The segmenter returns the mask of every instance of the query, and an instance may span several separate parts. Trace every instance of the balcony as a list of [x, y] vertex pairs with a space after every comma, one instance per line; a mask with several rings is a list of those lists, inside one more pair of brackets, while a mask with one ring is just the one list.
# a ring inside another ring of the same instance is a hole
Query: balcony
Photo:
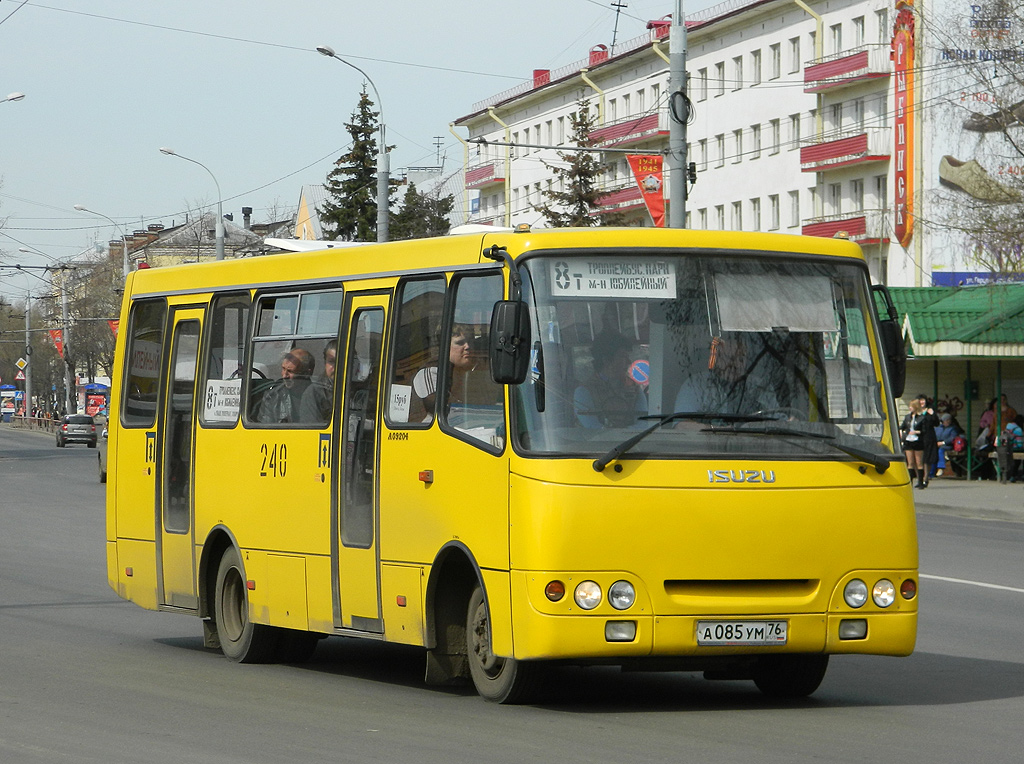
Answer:
[[871, 162], [887, 161], [891, 155], [892, 128], [887, 127], [873, 127], [827, 133], [817, 138], [805, 140], [800, 150], [801, 171], [806, 172], [817, 172]]
[[837, 89], [867, 80], [888, 78], [891, 74], [890, 45], [868, 45], [808, 62], [804, 71], [804, 93], [813, 93]]
[[637, 208], [645, 207], [640, 189], [633, 178], [625, 181], [618, 181], [608, 187], [600, 199], [601, 208], [598, 214], [603, 214], [615, 212], [623, 212]]
[[890, 241], [890, 232], [886, 226], [888, 210], [860, 210], [849, 213], [811, 218], [804, 222], [801, 231], [803, 235], [833, 238], [837, 232], [845, 232], [851, 240], [863, 245], [887, 243]]
[[637, 117], [633, 117], [617, 121], [592, 130], [590, 135], [595, 147], [606, 148], [624, 146], [661, 136], [668, 136], [668, 127], [661, 124], [661, 110], [655, 113]]
[[466, 189], [479, 189], [494, 184], [504, 183], [505, 179], [505, 161], [490, 161], [470, 167], [466, 170], [465, 185]]

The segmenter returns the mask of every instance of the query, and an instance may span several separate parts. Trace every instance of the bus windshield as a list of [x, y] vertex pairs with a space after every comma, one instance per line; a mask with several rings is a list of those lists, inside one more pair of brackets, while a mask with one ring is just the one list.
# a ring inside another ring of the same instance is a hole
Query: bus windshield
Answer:
[[513, 389], [513, 430], [517, 449], [527, 455], [600, 456], [628, 442], [629, 458], [720, 457], [845, 459], [844, 453], [884, 457], [894, 454], [892, 413], [883, 405], [882, 364], [871, 341], [874, 331], [866, 272], [856, 264], [821, 258], [701, 252], [666, 255], [648, 250], [615, 254], [578, 252], [531, 256], [520, 261], [525, 295], [531, 310], [533, 342], [529, 378]]

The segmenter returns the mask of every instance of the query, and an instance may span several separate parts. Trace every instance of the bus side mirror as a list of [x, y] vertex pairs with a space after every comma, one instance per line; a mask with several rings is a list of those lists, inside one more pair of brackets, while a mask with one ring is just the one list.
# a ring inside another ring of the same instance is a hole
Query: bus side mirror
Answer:
[[501, 300], [495, 304], [491, 319], [490, 330], [489, 355], [491, 374], [494, 381], [500, 384], [519, 384], [525, 381], [528, 372], [531, 344], [530, 335], [529, 312], [526, 303], [518, 300]]
[[880, 338], [888, 372], [893, 396], [897, 398], [901, 397], [905, 387], [907, 354], [899, 320], [899, 316], [887, 287], [878, 283], [870, 288], [879, 314]]
[[892, 393], [895, 398], [901, 397], [904, 391], [906, 375], [906, 352], [904, 340], [897, 321], [890, 319], [880, 320], [880, 326], [882, 343], [890, 378]]

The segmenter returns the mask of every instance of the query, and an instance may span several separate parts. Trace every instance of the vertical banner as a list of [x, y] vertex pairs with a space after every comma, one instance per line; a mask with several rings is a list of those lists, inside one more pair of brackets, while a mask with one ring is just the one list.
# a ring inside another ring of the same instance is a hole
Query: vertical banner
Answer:
[[659, 155], [627, 155], [627, 159], [632, 170], [646, 206], [656, 227], [665, 227], [665, 204], [663, 192], [663, 157]]
[[912, 0], [897, 0], [896, 7], [897, 13], [891, 45], [891, 57], [894, 64], [894, 95], [895, 111], [894, 132], [895, 232], [897, 239], [904, 248], [908, 247], [913, 234], [913, 221], [912, 217], [914, 193], [913, 157], [914, 150], [915, 100], [914, 76], [915, 64], [915, 48], [914, 44], [915, 26]]
[[58, 329], [54, 330], [49, 330], [49, 334], [56, 348], [59, 355], [63, 358], [63, 343], [62, 330]]
[[119, 319], [115, 319], [109, 320], [107, 322], [114, 336], [117, 337], [118, 333], [119, 325]]

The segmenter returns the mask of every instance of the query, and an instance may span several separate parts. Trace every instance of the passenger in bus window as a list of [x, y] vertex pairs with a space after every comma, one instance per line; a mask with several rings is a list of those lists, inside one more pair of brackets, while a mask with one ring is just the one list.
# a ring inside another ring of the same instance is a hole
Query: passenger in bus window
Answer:
[[643, 391], [628, 373], [631, 363], [630, 351], [631, 345], [626, 338], [616, 333], [605, 331], [596, 336], [591, 349], [593, 371], [584, 383], [578, 386], [574, 393], [574, 408], [578, 421], [583, 427], [594, 429], [605, 427], [637, 427], [642, 425], [641, 417], [647, 413], [647, 401]]
[[324, 375], [312, 380], [302, 396], [300, 407], [300, 420], [304, 422], [328, 422], [330, 415], [336, 365], [337, 341], [332, 339], [328, 342], [323, 351]]
[[[448, 405], [466, 402], [467, 375], [474, 370], [475, 364], [472, 354], [472, 330], [461, 324], [454, 324], [452, 330], [449, 346], [449, 362], [451, 373], [451, 384], [449, 390]], [[438, 368], [431, 366], [419, 370], [413, 378], [413, 390], [426, 413], [422, 421], [431, 421], [433, 416], [438, 378]]]
[[315, 367], [315, 360], [309, 352], [300, 348], [295, 348], [283, 356], [281, 363], [281, 377], [271, 390], [265, 395], [260, 405], [258, 421], [262, 423], [291, 423], [301, 421], [300, 408], [303, 395], [311, 383], [311, 376]]

